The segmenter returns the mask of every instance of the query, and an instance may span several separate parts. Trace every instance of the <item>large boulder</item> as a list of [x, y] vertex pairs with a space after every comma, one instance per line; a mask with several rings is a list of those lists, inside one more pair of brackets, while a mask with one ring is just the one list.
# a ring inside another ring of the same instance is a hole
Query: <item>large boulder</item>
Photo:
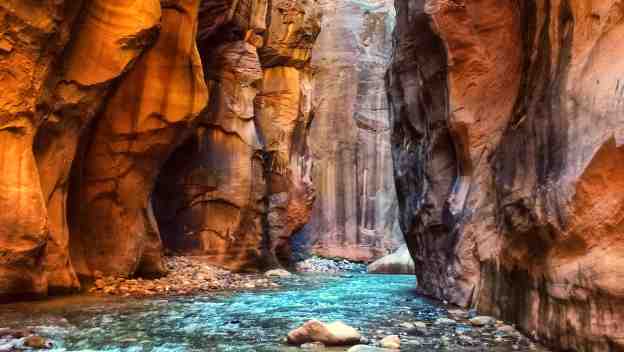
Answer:
[[368, 273], [391, 274], [415, 274], [415, 266], [413, 258], [412, 258], [406, 245], [403, 245], [395, 252], [379, 259], [368, 266]]
[[288, 343], [292, 345], [300, 345], [312, 342], [319, 342], [329, 346], [348, 346], [360, 343], [362, 337], [357, 330], [339, 321], [329, 324], [325, 324], [316, 320], [310, 320], [300, 327], [290, 332], [287, 337]]

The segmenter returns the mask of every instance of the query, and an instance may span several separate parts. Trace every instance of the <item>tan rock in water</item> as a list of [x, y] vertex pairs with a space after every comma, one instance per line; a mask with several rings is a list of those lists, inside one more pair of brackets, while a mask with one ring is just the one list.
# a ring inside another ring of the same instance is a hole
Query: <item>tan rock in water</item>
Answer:
[[325, 324], [316, 320], [310, 320], [300, 327], [290, 332], [287, 337], [288, 343], [294, 345], [300, 345], [311, 342], [319, 342], [329, 346], [345, 346], [354, 345], [360, 342], [361, 336], [359, 332], [353, 328], [341, 322], [334, 322], [330, 324]]
[[395, 252], [379, 259], [368, 266], [368, 273], [391, 274], [415, 274], [415, 265], [410, 253], [406, 245], [402, 246]]

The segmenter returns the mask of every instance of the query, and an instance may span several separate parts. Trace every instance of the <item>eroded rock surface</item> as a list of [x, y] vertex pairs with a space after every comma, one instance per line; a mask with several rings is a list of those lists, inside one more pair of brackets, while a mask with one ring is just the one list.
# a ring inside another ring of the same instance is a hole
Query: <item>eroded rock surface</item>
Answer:
[[392, 1], [369, 0], [365, 1], [328, 1], [321, 1], [323, 12], [322, 32], [314, 49], [313, 65], [316, 71], [313, 102], [314, 106], [314, 118], [310, 130], [310, 147], [314, 162], [313, 182], [317, 190], [317, 198], [311, 220], [298, 240], [305, 249], [319, 255], [365, 261], [376, 259], [395, 250], [403, 242], [398, 223], [398, 205], [395, 192], [390, 144], [390, 127], [386, 88], [384, 79], [392, 51], [392, 34], [394, 23], [394, 7]]
[[562, 349], [611, 350], [623, 348], [621, 320], [624, 313], [622, 290], [618, 278], [623, 272], [618, 253], [623, 243], [619, 224], [624, 216], [621, 192], [622, 174], [623, 84], [624, 66], [614, 58], [621, 55], [624, 11], [618, 1], [593, 2], [570, 0], [516, 2], [411, 0], [397, 2], [396, 56], [389, 77], [394, 123], [392, 140], [403, 230], [415, 263], [421, 291], [514, 322], [526, 332], [535, 331], [539, 338]]
[[[95, 0], [91, 1], [10, 1], [0, 4], [0, 76], [3, 82], [0, 103], [0, 167], [3, 171], [0, 224], [0, 301], [74, 291], [81, 287], [79, 279], [101, 275], [127, 277], [163, 275], [166, 269], [162, 258], [165, 246], [211, 257], [209, 262], [238, 270], [259, 268], [263, 263], [277, 266], [274, 251], [287, 245], [289, 236], [307, 221], [313, 197], [305, 146], [310, 118], [310, 52], [319, 30], [320, 17], [315, 1], [286, 1], [270, 3], [263, 0], [219, 1]], [[163, 229], [165, 245], [160, 241]]]
[[317, 0], [280, 0], [272, 3], [264, 46], [259, 51], [263, 69], [263, 78], [256, 104], [258, 133], [264, 144], [265, 162], [264, 168], [267, 185], [266, 221], [268, 255], [267, 265], [274, 266], [289, 259], [291, 254], [290, 241], [292, 235], [303, 227], [309, 220], [314, 199], [314, 188], [311, 181], [312, 161], [309, 152], [308, 140], [309, 128], [312, 118], [312, 74], [310, 68], [312, 49], [321, 29], [320, 25], [321, 15]]

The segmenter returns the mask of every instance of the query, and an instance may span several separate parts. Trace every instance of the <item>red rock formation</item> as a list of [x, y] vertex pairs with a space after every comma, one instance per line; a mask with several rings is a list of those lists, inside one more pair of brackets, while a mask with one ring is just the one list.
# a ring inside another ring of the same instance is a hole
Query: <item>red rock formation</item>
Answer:
[[208, 262], [235, 270], [253, 270], [262, 267], [265, 255], [263, 239], [264, 230], [262, 222], [266, 189], [264, 182], [263, 160], [261, 156], [262, 146], [258, 138], [254, 117], [254, 101], [263, 75], [256, 46], [263, 43], [258, 33], [262, 33], [266, 27], [264, 20], [250, 20], [250, 11], [267, 12], [256, 8], [260, 2], [255, 1], [246, 3], [256, 10], [239, 5], [228, 25], [215, 37], [207, 36], [200, 41], [207, 81], [211, 84], [211, 103], [200, 119], [200, 125], [194, 136], [172, 156], [161, 175], [154, 203], [166, 247], [176, 252], [203, 257]]
[[262, 83], [256, 104], [258, 128], [267, 154], [265, 169], [268, 196], [266, 221], [269, 253], [276, 256], [267, 258], [269, 266], [278, 265], [278, 260], [288, 260], [290, 255], [290, 237], [308, 222], [311, 212], [314, 199], [314, 190], [310, 179], [311, 165], [308, 144], [309, 125], [313, 116], [311, 109], [312, 78], [309, 66], [313, 46], [320, 31], [320, 13], [317, 1], [291, 0], [283, 0], [272, 3], [270, 10], [268, 28], [265, 37], [265, 44], [260, 50], [260, 56], [264, 71]]
[[[129, 7], [126, 1], [91, 1], [82, 9], [82, 1], [44, 1], [36, 3], [11, 0], [0, 5], [0, 24], [2, 31], [0, 58], [3, 85], [0, 111], [6, 145], [1, 148], [3, 157], [3, 195], [0, 205], [3, 209], [15, 209], [0, 216], [0, 268], [0, 300], [13, 297], [23, 298], [29, 295], [46, 295], [49, 286], [51, 291], [76, 289], [78, 284], [69, 256], [66, 204], [69, 174], [81, 130], [95, 114], [110, 82], [119, 76], [147, 45], [160, 15], [160, 8], [156, 1], [141, 1]], [[74, 32], [73, 27], [82, 29]]]
[[200, 59], [195, 43], [199, 0], [164, 3], [162, 13], [161, 30], [155, 45], [139, 58], [133, 68], [123, 79], [109, 100], [95, 127], [85, 156], [81, 192], [80, 237], [86, 253], [86, 262], [89, 269], [98, 270], [108, 275], [130, 276], [139, 270], [156, 274], [164, 269], [156, 256], [156, 260], [142, 260], [147, 249], [159, 251], [159, 244], [149, 248], [146, 244], [160, 241], [157, 226], [150, 215], [150, 195], [162, 166], [181, 141], [192, 131], [194, 121], [207, 104], [208, 90], [205, 83]]
[[621, 183], [622, 84], [620, 78], [624, 68], [618, 59], [624, 11], [618, 1], [589, 2], [580, 0], [523, 2], [414, 0], [397, 2], [398, 22], [395, 60], [389, 79], [395, 121], [393, 143], [402, 225], [415, 262], [420, 288], [426, 293], [515, 322], [527, 332], [535, 331], [542, 340], [559, 348], [583, 350], [616, 350], [624, 347], [620, 325], [623, 309], [618, 255], [624, 200], [618, 193]]
[[[311, 190], [305, 179], [309, 164], [306, 160], [302, 168], [298, 165], [303, 157], [309, 114], [307, 93], [310, 76], [303, 72], [309, 64], [311, 47], [318, 32], [318, 18], [315, 3], [287, 2], [272, 4], [270, 9], [264, 1], [231, 2], [231, 16], [224, 19], [224, 27], [217, 32], [200, 30], [200, 47], [208, 80], [212, 88], [211, 104], [202, 116], [199, 128], [194, 136], [171, 157], [161, 177], [155, 199], [157, 217], [161, 223], [166, 247], [177, 252], [199, 256], [208, 262], [235, 270], [251, 270], [280, 265], [275, 253], [284, 248], [284, 256], [289, 257], [288, 245], [290, 236], [307, 221], [310, 212]], [[267, 26], [265, 14], [270, 10], [273, 15], [272, 25]], [[263, 64], [284, 66], [262, 68]]]

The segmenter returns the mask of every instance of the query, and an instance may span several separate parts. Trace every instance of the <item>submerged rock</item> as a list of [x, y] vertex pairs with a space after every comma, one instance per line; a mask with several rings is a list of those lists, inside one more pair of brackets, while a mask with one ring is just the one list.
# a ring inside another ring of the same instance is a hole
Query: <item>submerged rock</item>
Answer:
[[310, 320], [300, 327], [290, 332], [287, 337], [288, 343], [292, 345], [300, 345], [313, 342], [319, 342], [329, 346], [346, 346], [358, 344], [361, 340], [361, 334], [355, 329], [339, 321], [329, 324], [325, 324], [317, 320]]
[[272, 269], [274, 270], [267, 271], [265, 274], [265, 276], [270, 277], [276, 277], [283, 278], [292, 276], [293, 275], [289, 272], [283, 269]]
[[413, 260], [406, 245], [403, 245], [395, 252], [379, 259], [368, 266], [368, 273], [393, 274], [415, 274], [415, 265]]
[[391, 349], [400, 349], [401, 343], [400, 339], [398, 335], [391, 335], [386, 337], [381, 340], [380, 345], [382, 348]]
[[26, 348], [27, 347], [34, 349], [49, 349], [53, 347], [53, 343], [49, 340], [43, 337], [36, 335], [32, 335], [25, 338], [23, 344]]
[[467, 319], [470, 317], [470, 313], [467, 311], [460, 309], [454, 309], [448, 311], [449, 316], [455, 319]]
[[396, 350], [383, 348], [364, 345], [356, 345], [347, 350], [347, 352], [392, 352]]
[[496, 319], [492, 317], [486, 316], [478, 316], [471, 319], [470, 318], [470, 322], [472, 325], [480, 327], [488, 325], [493, 325], [496, 323]]

